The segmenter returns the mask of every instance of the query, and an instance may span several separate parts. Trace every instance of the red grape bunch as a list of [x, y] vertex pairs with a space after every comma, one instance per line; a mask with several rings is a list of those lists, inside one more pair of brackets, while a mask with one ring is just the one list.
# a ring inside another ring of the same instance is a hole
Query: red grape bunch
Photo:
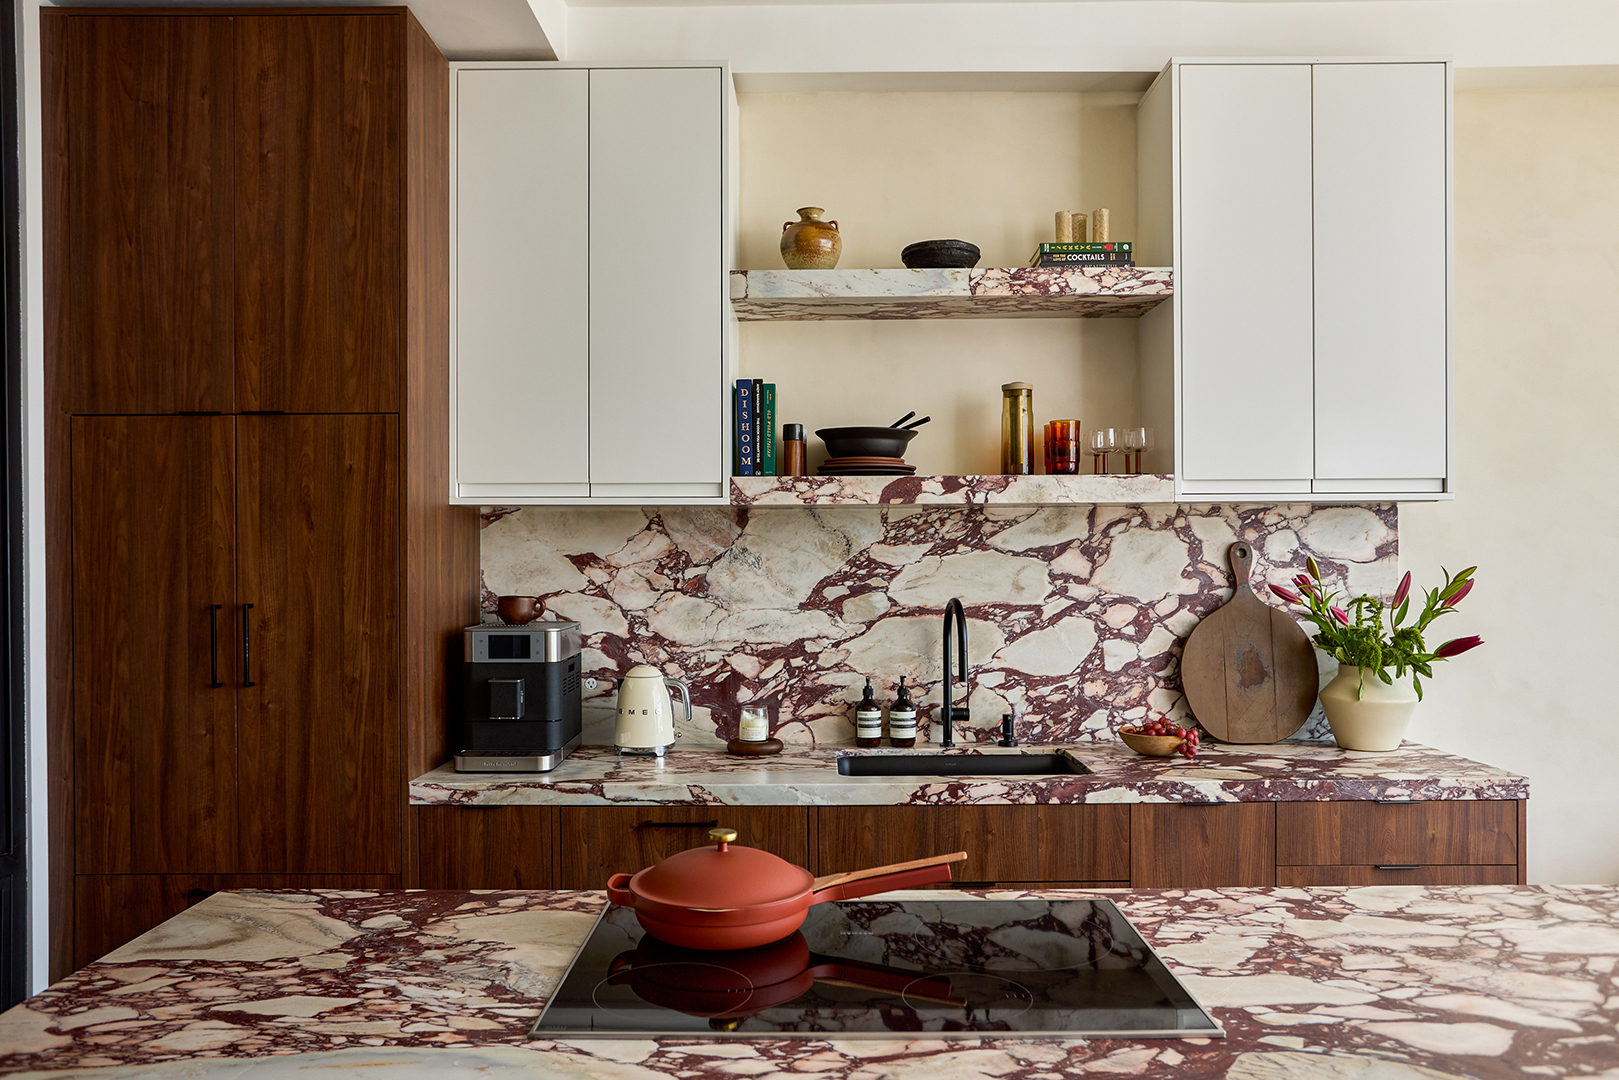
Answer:
[[1122, 729], [1136, 735], [1177, 737], [1182, 740], [1177, 752], [1188, 759], [1193, 759], [1200, 744], [1200, 733], [1198, 729], [1178, 726], [1167, 718], [1158, 718], [1137, 727], [1127, 727]]

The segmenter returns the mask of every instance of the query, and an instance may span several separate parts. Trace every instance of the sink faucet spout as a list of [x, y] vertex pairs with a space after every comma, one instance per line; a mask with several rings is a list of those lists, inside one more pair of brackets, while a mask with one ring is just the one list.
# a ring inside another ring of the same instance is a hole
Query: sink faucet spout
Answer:
[[[968, 667], [965, 613], [959, 598], [951, 598], [945, 605], [943, 619], [943, 672], [941, 721], [943, 726], [940, 747], [945, 748], [954, 747], [953, 728], [955, 717], [953, 695], [956, 673], [953, 669], [952, 642], [952, 626], [955, 631], [961, 684], [966, 688]], [[965, 720], [967, 710], [963, 709], [963, 716]]]

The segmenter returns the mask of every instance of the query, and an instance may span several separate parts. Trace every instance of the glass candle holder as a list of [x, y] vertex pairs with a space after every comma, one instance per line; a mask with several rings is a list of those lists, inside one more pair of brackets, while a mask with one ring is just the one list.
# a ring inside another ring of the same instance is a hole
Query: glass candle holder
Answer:
[[1046, 440], [1045, 447], [1046, 470], [1048, 475], [1074, 475], [1080, 473], [1083, 449], [1081, 441], [1081, 422], [1077, 419], [1051, 420], [1046, 426], [1045, 436]]

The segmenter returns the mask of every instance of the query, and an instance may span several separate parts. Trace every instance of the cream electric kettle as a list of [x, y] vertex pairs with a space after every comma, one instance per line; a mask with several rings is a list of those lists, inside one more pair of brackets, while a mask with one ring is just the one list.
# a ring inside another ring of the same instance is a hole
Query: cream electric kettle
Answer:
[[666, 678], [652, 666], [640, 665], [631, 669], [619, 682], [614, 743], [621, 755], [653, 755], [661, 757], [675, 743], [673, 708], [668, 688], [676, 688], [684, 705], [685, 721], [692, 721], [692, 710], [689, 685], [679, 679]]

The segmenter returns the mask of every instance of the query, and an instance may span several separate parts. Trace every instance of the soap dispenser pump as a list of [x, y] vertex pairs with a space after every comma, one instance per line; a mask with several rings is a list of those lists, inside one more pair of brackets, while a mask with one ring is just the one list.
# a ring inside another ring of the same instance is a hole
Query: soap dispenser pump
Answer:
[[856, 724], [856, 745], [863, 748], [871, 748], [880, 746], [882, 731], [882, 713], [881, 708], [876, 699], [869, 675], [865, 681], [864, 693], [862, 699], [857, 705], [855, 714]]
[[890, 745], [897, 748], [910, 748], [915, 746], [916, 738], [917, 710], [905, 684], [905, 676], [901, 676], [900, 682], [896, 697], [889, 711], [889, 733]]

